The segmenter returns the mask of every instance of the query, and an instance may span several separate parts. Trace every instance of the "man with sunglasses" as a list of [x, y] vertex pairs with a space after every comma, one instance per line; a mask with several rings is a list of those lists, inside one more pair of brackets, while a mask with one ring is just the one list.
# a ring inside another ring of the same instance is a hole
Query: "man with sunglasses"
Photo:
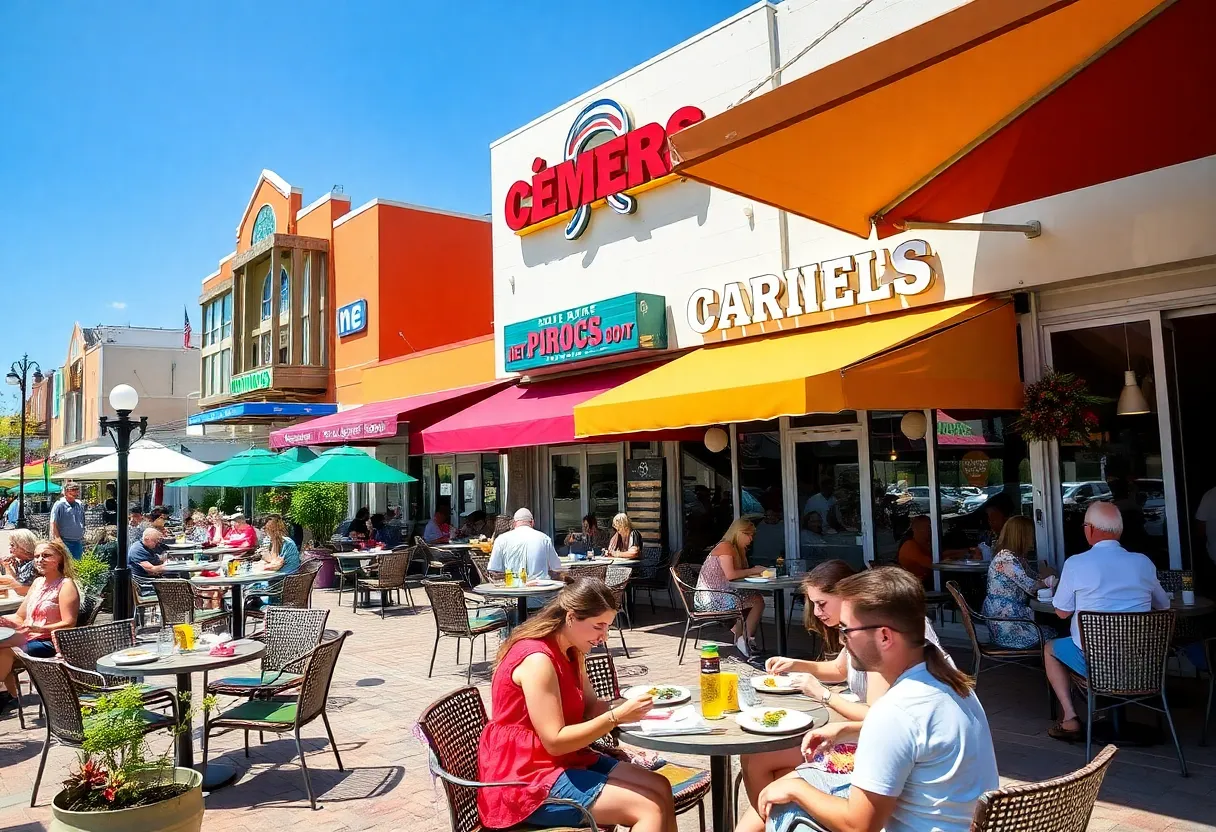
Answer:
[[[759, 795], [758, 810], [772, 832], [787, 832], [799, 821], [837, 832], [883, 829], [887, 832], [968, 832], [976, 803], [985, 791], [999, 787], [996, 760], [986, 716], [972, 689], [975, 681], [954, 667], [938, 647], [925, 638], [924, 591], [918, 579], [899, 567], [882, 567], [846, 578], [836, 585], [835, 592], [842, 600], [839, 633], [856, 668], [879, 673], [891, 688], [870, 707], [860, 730], [849, 792], [840, 797], [821, 792], [795, 772], [770, 784]], [[813, 730], [803, 742], [808, 761], [821, 743]]]

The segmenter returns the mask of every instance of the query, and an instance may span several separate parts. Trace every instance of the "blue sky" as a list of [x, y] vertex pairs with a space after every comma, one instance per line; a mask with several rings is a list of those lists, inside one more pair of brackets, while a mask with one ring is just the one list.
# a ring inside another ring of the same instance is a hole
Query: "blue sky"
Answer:
[[64, 3], [11, 0], [0, 5], [0, 213], [5, 239], [0, 250], [0, 373], [25, 351], [48, 368], [63, 363], [73, 322], [180, 327], [184, 304], [197, 331], [199, 282], [233, 246], [235, 227], [261, 168], [273, 169], [303, 191], [306, 203], [340, 183], [356, 205], [377, 196], [473, 213], [489, 212], [489, 142], [751, 4], [748, 0], [618, 0], [578, 3], [466, 0], [462, 2], [364, 2]]

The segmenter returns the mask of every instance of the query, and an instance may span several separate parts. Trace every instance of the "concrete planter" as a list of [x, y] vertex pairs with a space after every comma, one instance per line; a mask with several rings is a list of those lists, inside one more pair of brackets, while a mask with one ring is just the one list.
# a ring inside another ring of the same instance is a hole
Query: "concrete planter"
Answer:
[[[54, 800], [52, 806], [53, 818], [49, 828], [53, 832], [201, 832], [204, 809], [202, 791], [202, 775], [193, 769], [173, 768], [174, 782], [190, 785], [190, 789], [177, 797], [151, 805], [113, 811], [70, 811], [60, 807], [60, 794]], [[143, 775], [146, 780], [156, 779], [157, 775], [150, 772]]]

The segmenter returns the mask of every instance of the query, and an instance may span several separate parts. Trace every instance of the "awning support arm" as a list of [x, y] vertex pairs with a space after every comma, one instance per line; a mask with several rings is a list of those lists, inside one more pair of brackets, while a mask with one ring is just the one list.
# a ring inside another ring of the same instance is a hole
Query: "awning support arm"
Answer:
[[933, 222], [909, 220], [894, 224], [899, 231], [916, 230], [970, 231], [991, 232], [1012, 232], [1023, 233], [1029, 240], [1041, 236], [1042, 228], [1040, 221], [1031, 221], [1025, 224], [979, 223], [951, 222]]

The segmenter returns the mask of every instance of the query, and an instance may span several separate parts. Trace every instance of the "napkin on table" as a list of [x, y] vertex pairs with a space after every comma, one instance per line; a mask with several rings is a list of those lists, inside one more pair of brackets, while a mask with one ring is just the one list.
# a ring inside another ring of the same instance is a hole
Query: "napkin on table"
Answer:
[[686, 705], [671, 711], [671, 717], [665, 720], [645, 720], [624, 727], [630, 730], [639, 731], [648, 736], [664, 736], [701, 734], [710, 733], [711, 729], [702, 718], [696, 707], [692, 705]]

